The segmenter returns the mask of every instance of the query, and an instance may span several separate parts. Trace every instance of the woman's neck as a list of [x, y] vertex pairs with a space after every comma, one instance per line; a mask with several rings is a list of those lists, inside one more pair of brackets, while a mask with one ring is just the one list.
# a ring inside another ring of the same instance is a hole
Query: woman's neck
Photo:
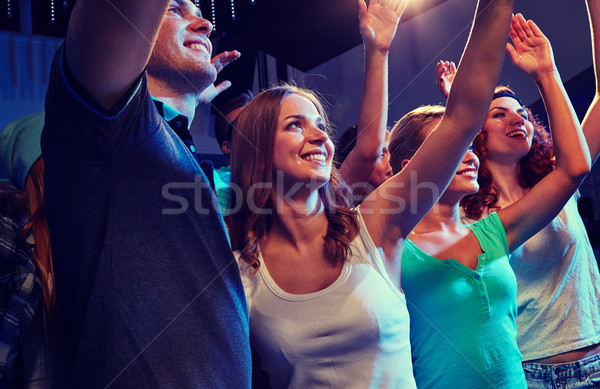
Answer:
[[458, 231], [462, 226], [460, 219], [459, 201], [454, 200], [446, 200], [443, 194], [439, 201], [434, 206], [417, 225], [412, 232], [415, 234], [423, 234], [432, 233], [438, 231]]
[[504, 164], [491, 161], [487, 161], [487, 166], [491, 173], [493, 178], [492, 186], [498, 190], [499, 194], [499, 198], [498, 205], [505, 206], [513, 203], [525, 195], [529, 189], [521, 186], [519, 178], [519, 173], [520, 169], [518, 163]]
[[295, 197], [287, 198], [272, 193], [271, 200], [273, 207], [273, 213], [271, 217], [271, 226], [266, 240], [277, 239], [284, 239], [297, 248], [306, 244], [312, 244], [315, 240], [322, 241], [322, 237], [326, 235], [328, 223], [323, 204], [316, 191], [308, 197], [299, 198]]

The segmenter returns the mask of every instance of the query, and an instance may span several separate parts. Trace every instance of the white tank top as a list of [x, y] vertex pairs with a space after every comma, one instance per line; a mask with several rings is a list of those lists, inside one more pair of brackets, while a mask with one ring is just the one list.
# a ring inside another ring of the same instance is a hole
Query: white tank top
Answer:
[[260, 355], [263, 369], [269, 374], [271, 385], [275, 388], [416, 388], [412, 370], [409, 336], [409, 318], [404, 295], [394, 286], [384, 269], [382, 260], [359, 215], [360, 233], [351, 244], [352, 254], [345, 262], [339, 278], [325, 289], [310, 294], [290, 294], [279, 288], [270, 275], [261, 257], [259, 271], [252, 276], [253, 269], [239, 259], [239, 253], [235, 252], [247, 298], [250, 321], [250, 335], [252, 343]]
[[600, 276], [597, 263], [583, 223], [578, 213], [576, 200], [573, 196], [555, 219], [511, 254], [510, 262], [516, 274], [518, 288], [517, 293], [517, 308], [518, 344], [525, 361], [548, 357], [600, 343]]

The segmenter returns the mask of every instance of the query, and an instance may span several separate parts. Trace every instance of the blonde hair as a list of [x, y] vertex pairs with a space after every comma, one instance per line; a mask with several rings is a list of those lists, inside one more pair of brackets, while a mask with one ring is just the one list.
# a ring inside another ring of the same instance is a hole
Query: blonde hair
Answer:
[[445, 110], [444, 106], [434, 105], [425, 105], [417, 108], [404, 115], [394, 126], [391, 132], [389, 149], [390, 155], [390, 163], [394, 172], [398, 172], [402, 170], [402, 162], [406, 159], [410, 160], [425, 140], [429, 131], [428, 130], [433, 120], [441, 118], [444, 114]]

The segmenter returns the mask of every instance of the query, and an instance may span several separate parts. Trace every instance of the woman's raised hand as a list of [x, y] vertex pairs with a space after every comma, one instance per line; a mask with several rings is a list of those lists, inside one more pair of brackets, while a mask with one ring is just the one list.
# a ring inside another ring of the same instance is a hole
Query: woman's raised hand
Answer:
[[545, 74], [553, 73], [556, 69], [551, 46], [549, 41], [535, 23], [531, 20], [526, 21], [522, 14], [518, 14], [513, 16], [511, 21], [510, 36], [514, 44], [507, 43], [507, 51], [515, 67], [531, 77], [536, 79]]
[[367, 7], [365, 0], [359, 0], [359, 19], [360, 31], [367, 50], [375, 50], [387, 52], [395, 35], [401, 17], [408, 3], [408, 0], [371, 0], [369, 6]]
[[438, 88], [444, 97], [448, 98], [451, 89], [452, 83], [456, 74], [456, 64], [452, 61], [444, 61], [440, 60], [436, 65], [436, 84]]

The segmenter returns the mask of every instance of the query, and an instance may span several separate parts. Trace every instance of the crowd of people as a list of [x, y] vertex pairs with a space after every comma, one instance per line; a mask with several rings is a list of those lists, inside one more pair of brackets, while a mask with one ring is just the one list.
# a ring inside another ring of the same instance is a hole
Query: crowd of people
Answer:
[[[110, 2], [79, 0], [73, 9], [65, 42], [58, 50], [52, 65], [44, 112], [32, 113], [0, 130], [0, 388], [591, 388], [600, 387], [600, 273], [577, 207], [578, 189], [600, 152], [600, 0], [586, 0], [591, 30], [597, 92], [582, 123], [578, 121], [556, 66], [550, 42], [534, 22], [513, 14], [514, 0], [478, 0], [470, 34], [458, 66], [442, 59], [436, 66], [436, 82], [447, 104], [417, 107], [400, 118], [388, 118], [388, 63], [390, 46], [409, 0], [358, 0], [359, 26], [365, 53], [364, 85], [357, 125], [348, 129], [337, 142], [322, 99], [312, 90], [289, 84], [276, 85], [255, 95], [248, 92], [228, 102], [216, 118], [215, 135], [228, 164], [218, 169], [198, 159], [190, 127], [197, 105], [208, 102], [229, 86], [215, 83], [217, 72], [241, 56], [235, 49], [212, 57], [211, 26], [191, 0], [114, 0]], [[514, 66], [536, 82], [550, 122], [547, 130], [517, 95], [518, 86], [497, 86], [506, 52]]]

